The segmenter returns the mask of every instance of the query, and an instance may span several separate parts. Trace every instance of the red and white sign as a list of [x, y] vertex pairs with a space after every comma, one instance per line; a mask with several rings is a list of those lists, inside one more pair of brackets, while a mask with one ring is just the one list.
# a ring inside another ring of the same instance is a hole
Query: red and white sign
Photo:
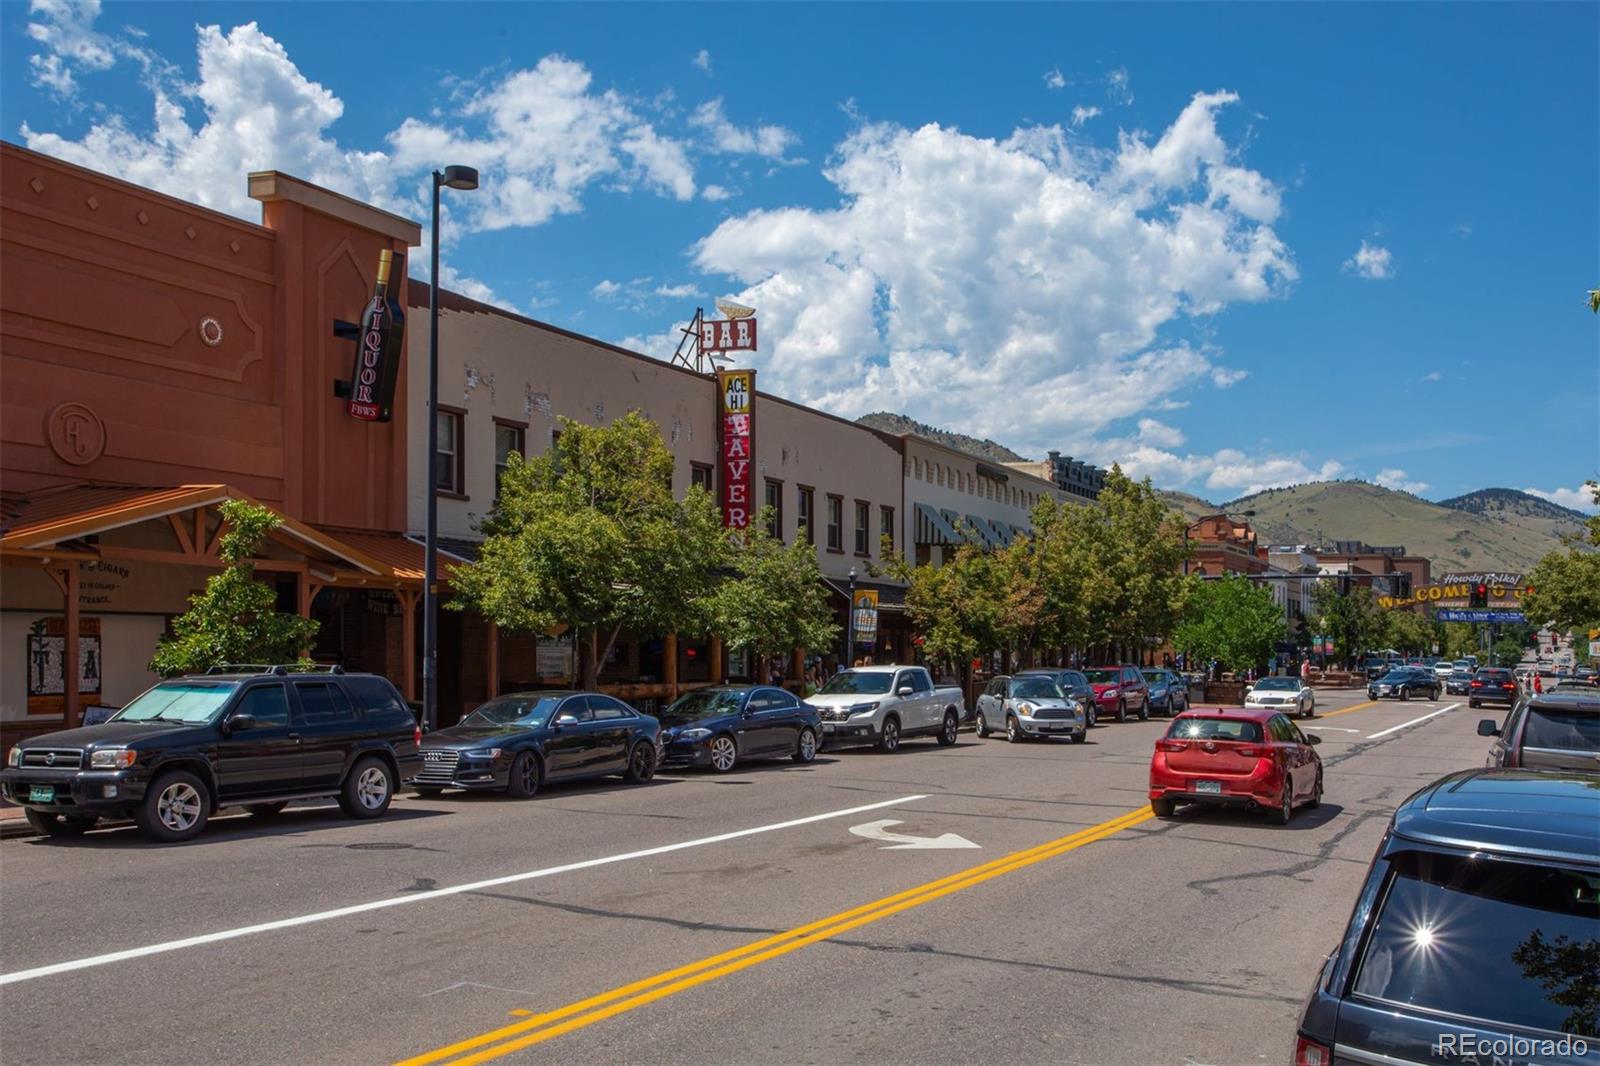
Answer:
[[717, 370], [718, 397], [719, 459], [721, 467], [721, 501], [725, 528], [744, 529], [749, 527], [754, 507], [753, 429], [754, 369]]
[[753, 351], [757, 350], [757, 320], [752, 317], [735, 319], [715, 320], [702, 320], [700, 326], [700, 347], [703, 352], [730, 351], [734, 350]]

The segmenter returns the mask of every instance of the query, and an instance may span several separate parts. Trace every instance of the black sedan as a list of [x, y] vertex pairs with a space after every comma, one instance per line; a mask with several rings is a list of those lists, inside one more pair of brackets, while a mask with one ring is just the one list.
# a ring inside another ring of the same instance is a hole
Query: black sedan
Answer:
[[818, 711], [783, 689], [767, 686], [718, 686], [692, 690], [661, 712], [663, 764], [708, 767], [722, 774], [730, 771], [744, 758], [787, 757], [804, 764], [815, 759], [821, 734]]
[[1368, 699], [1396, 698], [1403, 701], [1417, 698], [1438, 699], [1442, 687], [1438, 677], [1430, 670], [1418, 668], [1396, 667], [1368, 685]]
[[1141, 671], [1149, 686], [1149, 699], [1152, 712], [1171, 718], [1188, 708], [1188, 682], [1174, 671], [1163, 668], [1152, 668]]
[[1445, 694], [1450, 695], [1470, 695], [1470, 688], [1473, 675], [1471, 671], [1455, 670], [1445, 678]]
[[649, 782], [657, 768], [659, 722], [606, 694], [562, 691], [538, 691], [501, 695], [474, 710], [456, 725], [425, 735], [421, 750], [423, 769], [409, 784], [422, 796], [437, 795], [442, 789], [500, 790], [518, 798], [532, 797], [545, 782], [621, 774], [631, 783]]

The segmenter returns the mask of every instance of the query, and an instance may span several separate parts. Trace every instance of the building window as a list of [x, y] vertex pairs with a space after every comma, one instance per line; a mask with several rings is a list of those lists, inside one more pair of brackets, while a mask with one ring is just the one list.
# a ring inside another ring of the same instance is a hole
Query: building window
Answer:
[[870, 554], [870, 503], [858, 500], [855, 502], [854, 527], [854, 548], [857, 555], [865, 556]]
[[807, 543], [814, 544], [814, 491], [811, 487], [799, 486], [797, 496], [797, 531], [802, 531]]
[[884, 551], [894, 551], [896, 542], [895, 533], [895, 509], [887, 506], [880, 506], [880, 534]]
[[462, 440], [465, 411], [440, 406], [436, 415], [437, 425], [437, 449], [434, 460], [434, 484], [438, 492], [455, 495], [464, 495], [464, 450]]
[[827, 498], [827, 549], [832, 552], [843, 552], [842, 536], [843, 524], [842, 497], [829, 494]]
[[767, 526], [767, 534], [776, 539], [781, 539], [783, 526], [782, 519], [782, 492], [783, 482], [769, 479], [765, 483], [764, 505], [769, 511]]
[[495, 419], [495, 478], [496, 496], [498, 500], [500, 483], [508, 464], [508, 457], [513, 453], [525, 458], [525, 440], [526, 428], [524, 424]]
[[708, 493], [713, 493], [713, 469], [711, 465], [691, 462], [691, 486], [699, 486]]

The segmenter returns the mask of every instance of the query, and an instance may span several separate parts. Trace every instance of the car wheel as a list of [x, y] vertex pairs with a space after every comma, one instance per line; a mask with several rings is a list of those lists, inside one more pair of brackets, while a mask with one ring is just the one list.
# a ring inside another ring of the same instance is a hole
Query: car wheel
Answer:
[[813, 762], [817, 753], [817, 738], [815, 732], [808, 727], [803, 727], [797, 741], [797, 747], [792, 757], [795, 762], [804, 764]]
[[198, 777], [187, 771], [173, 771], [158, 778], [147, 790], [144, 799], [134, 813], [135, 822], [145, 835], [160, 842], [181, 842], [192, 838], [202, 831], [208, 818], [210, 802], [205, 786]]
[[881, 752], [890, 753], [897, 751], [900, 744], [900, 725], [898, 719], [893, 716], [886, 718], [877, 746]]
[[1277, 825], [1288, 825], [1293, 815], [1292, 784], [1286, 775], [1283, 787], [1283, 791], [1279, 807], [1273, 813], [1273, 820]]
[[1086, 728], [1094, 728], [1098, 725], [1097, 710], [1095, 704], [1091, 701], [1088, 705], [1086, 711]]
[[711, 764], [714, 771], [720, 773], [728, 773], [734, 768], [737, 762], [737, 750], [733, 737], [724, 734], [713, 737], [709, 749]]
[[1317, 776], [1312, 797], [1306, 804], [1308, 809], [1315, 809], [1319, 807], [1321, 803], [1323, 794], [1323, 775], [1319, 769]]
[[1116, 714], [1116, 720], [1120, 723], [1126, 722], [1127, 718], [1127, 709], [1125, 701], [1119, 701]]
[[975, 723], [975, 731], [976, 735], [980, 740], [988, 737], [990, 731], [983, 713], [981, 711], [977, 713]]
[[1006, 732], [1007, 740], [1012, 743], [1020, 743], [1024, 738], [1017, 719], [1013, 716], [1008, 715], [1006, 723]]
[[81, 835], [96, 824], [98, 819], [94, 817], [65, 815], [25, 808], [25, 817], [30, 826], [43, 835], [55, 837], [69, 837]]
[[394, 786], [392, 771], [382, 759], [375, 756], [367, 756], [358, 760], [347, 775], [339, 797], [340, 808], [347, 817], [365, 820], [379, 817], [386, 812], [393, 798]]
[[1398, 697], [1401, 702], [1409, 702], [1410, 698], [1410, 689], [1402, 686], [1398, 691]]
[[1170, 799], [1154, 799], [1150, 801], [1151, 811], [1157, 818], [1168, 819], [1174, 816], [1176, 808], [1176, 802]]
[[632, 784], [647, 784], [655, 774], [657, 757], [655, 745], [642, 740], [636, 743], [630, 752], [627, 769], [624, 774], [625, 781]]
[[1469, 708], [1476, 708], [1480, 705], [1478, 700], [1469, 698]]
[[946, 713], [941, 730], [937, 737], [937, 741], [940, 746], [951, 746], [955, 744], [957, 739], [959, 723], [954, 711]]
[[508, 777], [507, 794], [512, 797], [520, 799], [530, 798], [537, 793], [541, 779], [541, 770], [536, 754], [532, 751], [526, 750], [517, 754], [512, 763]]
[[1141, 721], [1148, 721], [1151, 715], [1148, 697], [1145, 697], [1141, 702], [1137, 718]]
[[287, 807], [287, 801], [267, 803], [248, 804], [245, 808], [248, 813], [254, 816], [266, 818], [278, 815]]
[[1087, 729], [1075, 731], [1071, 736], [1071, 742], [1075, 744], [1082, 744], [1086, 742], [1087, 738]]
[[1170, 719], [1176, 715], [1175, 702], [1169, 694], [1166, 700], [1164, 710], [1164, 716]]

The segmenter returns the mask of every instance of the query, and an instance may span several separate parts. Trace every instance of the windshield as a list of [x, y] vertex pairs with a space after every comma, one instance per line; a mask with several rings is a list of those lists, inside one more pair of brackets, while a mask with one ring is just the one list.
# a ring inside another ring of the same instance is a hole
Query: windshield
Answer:
[[236, 682], [186, 681], [162, 682], [123, 707], [112, 719], [116, 721], [147, 721], [160, 720], [196, 724], [210, 721], [238, 688]]
[[1032, 676], [1014, 679], [1010, 684], [1010, 694], [1013, 698], [1058, 699], [1062, 698], [1061, 691], [1052, 679], [1042, 676]]
[[892, 672], [884, 671], [862, 672], [847, 670], [835, 676], [818, 690], [818, 695], [848, 694], [881, 695], [889, 692], [893, 676]]
[[1163, 684], [1167, 682], [1167, 677], [1163, 670], [1146, 670], [1141, 673], [1146, 681], [1151, 684]]
[[1085, 671], [1088, 682], [1092, 684], [1114, 684], [1119, 681], [1120, 671], [1112, 669], [1090, 669]]
[[1258, 680], [1253, 687], [1259, 691], [1296, 691], [1299, 687], [1299, 680], [1287, 677], [1271, 677]]
[[1460, 670], [1456, 670], [1450, 674], [1449, 680], [1454, 681], [1466, 681], [1472, 679], [1472, 674], [1468, 671]]
[[665, 709], [659, 716], [662, 720], [683, 721], [738, 713], [743, 699], [743, 691], [711, 688], [697, 690], [684, 695]]
[[1229, 741], [1258, 742], [1263, 738], [1259, 722], [1245, 720], [1214, 718], [1179, 718], [1169, 729], [1166, 737], [1176, 739], [1208, 739]]
[[534, 727], [544, 724], [559, 701], [561, 697], [549, 696], [533, 696], [529, 697], [507, 697], [493, 700], [479, 707], [460, 722], [462, 726], [497, 727], [516, 725]]

